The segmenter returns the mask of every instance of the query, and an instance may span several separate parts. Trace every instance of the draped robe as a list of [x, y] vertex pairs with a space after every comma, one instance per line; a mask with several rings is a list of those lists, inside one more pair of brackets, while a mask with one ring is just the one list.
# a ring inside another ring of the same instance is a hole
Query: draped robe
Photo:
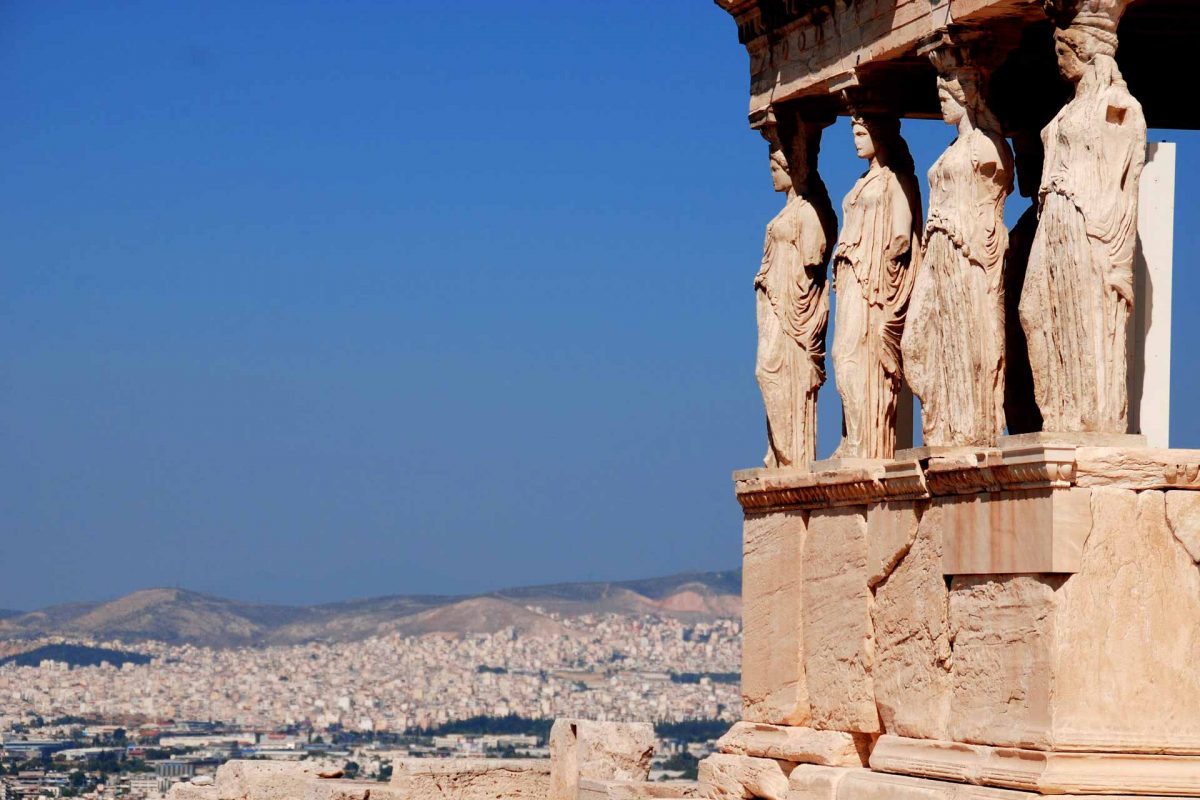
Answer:
[[1146, 129], [1141, 107], [1119, 80], [1105, 83], [1092, 67], [1076, 94], [1043, 131], [1045, 163], [1040, 191], [1041, 216], [1030, 254], [1019, 311], [1027, 339], [1037, 402], [1047, 431], [1096, 431], [1122, 433], [1128, 431], [1126, 327], [1133, 300], [1133, 260], [1136, 241], [1138, 185], [1145, 157]]
[[793, 197], [768, 225], [761, 267], [755, 278], [758, 328], [756, 375], [763, 397], [768, 425], [768, 450], [764, 462], [767, 467], [802, 466], [815, 458], [817, 392], [825, 379], [825, 345], [829, 306], [825, 268], [828, 258], [828, 241], [819, 212], [804, 196]]
[[[919, 242], [915, 226], [919, 220], [919, 197], [913, 175], [900, 176], [887, 167], [875, 166], [860, 178], [843, 202], [843, 225], [834, 257], [836, 304], [833, 358], [837, 387], [843, 403], [843, 438], [835, 457], [886, 459], [894, 456], [897, 402], [902, 385], [901, 338], [919, 255]], [[904, 242], [897, 253], [896, 241]]]
[[1008, 144], [999, 137], [975, 128], [954, 141], [929, 171], [930, 203], [920, 270], [915, 281], [903, 343], [905, 377], [920, 401], [925, 445], [940, 446], [995, 444], [1004, 427], [1004, 301], [1003, 268], [1008, 236], [1003, 216], [1005, 198], [1012, 191], [1013, 166]]

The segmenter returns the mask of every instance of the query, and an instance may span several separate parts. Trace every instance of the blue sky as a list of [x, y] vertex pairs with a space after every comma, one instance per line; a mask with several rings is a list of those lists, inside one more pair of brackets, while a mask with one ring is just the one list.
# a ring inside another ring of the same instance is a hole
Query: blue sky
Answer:
[[[762, 411], [754, 379], [754, 279], [765, 224], [776, 211], [763, 141], [746, 127], [747, 57], [726, 14], [705, 0], [570, 3], [152, 2], [55, 4], [16, 0], [0, 5], [0, 147], [0, 241], [0, 518], [5, 526], [0, 607], [28, 608], [167, 584], [257, 601], [306, 603], [405, 592], [472, 592], [533, 582], [626, 578], [737, 566], [741, 530], [729, 472], [760, 463], [764, 448]], [[1177, 211], [1173, 444], [1200, 447], [1200, 423], [1181, 414], [1200, 390], [1190, 341], [1196, 340], [1199, 136], [1166, 134], [1180, 143]], [[844, 120], [826, 134], [821, 171], [838, 199], [861, 171]], [[922, 172], [953, 137], [949, 126], [929, 121], [904, 127]], [[820, 453], [835, 446], [841, 413], [831, 382], [820, 400]]]

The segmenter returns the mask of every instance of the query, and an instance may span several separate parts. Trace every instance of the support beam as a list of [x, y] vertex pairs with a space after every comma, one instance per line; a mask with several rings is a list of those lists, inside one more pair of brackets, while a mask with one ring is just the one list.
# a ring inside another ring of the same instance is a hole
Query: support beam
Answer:
[[1134, 262], [1135, 305], [1131, 319], [1129, 366], [1128, 376], [1130, 432], [1145, 434], [1149, 447], [1169, 448], [1173, 244], [1176, 159], [1175, 143], [1148, 143], [1146, 164], [1141, 178], [1138, 217], [1138, 244]]

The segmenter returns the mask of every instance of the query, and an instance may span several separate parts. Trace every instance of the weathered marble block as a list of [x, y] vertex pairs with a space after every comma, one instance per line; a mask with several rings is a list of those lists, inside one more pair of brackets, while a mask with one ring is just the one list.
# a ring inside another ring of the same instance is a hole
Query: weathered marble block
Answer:
[[934, 500], [934, 505], [940, 507], [943, 519], [942, 571], [947, 575], [979, 575], [1033, 573], [1072, 573], [1078, 571], [1084, 543], [1091, 529], [1090, 490], [1077, 488], [981, 493]]
[[580, 781], [584, 779], [643, 781], [647, 779], [655, 744], [654, 728], [650, 723], [630, 723], [561, 718], [554, 721], [549, 738], [551, 761], [549, 795], [550, 800], [576, 800]]
[[956, 577], [951, 590], [950, 613], [954, 652], [950, 739], [981, 744], [1075, 751], [1200, 754], [1200, 620], [1200, 572], [1185, 546], [1170, 532], [1164, 492], [1098, 488], [1091, 491], [1092, 528], [1084, 544], [1079, 572], [1069, 576], [1011, 575]]
[[808, 687], [811, 727], [819, 729], [871, 733], [880, 730], [872, 677], [874, 662], [874, 636], [871, 618], [872, 597], [868, 583], [870, 577], [866, 507], [845, 507], [810, 514], [803, 558], [802, 622], [805, 677]]
[[550, 762], [544, 759], [439, 759], [401, 758], [394, 761], [391, 788], [399, 792], [405, 800], [494, 800], [501, 797], [513, 800], [542, 800], [550, 794]]
[[942, 738], [946, 735], [950, 714], [952, 654], [948, 620], [948, 589], [942, 573], [943, 551], [948, 525], [946, 511], [934, 505], [921, 516], [914, 542], [884, 580], [876, 586], [871, 616], [875, 646], [872, 680], [877, 708], [884, 731], [915, 737]]
[[771, 759], [718, 753], [707, 757], [700, 762], [698, 770], [698, 782], [702, 785], [705, 796], [713, 800], [750, 800], [755, 797], [764, 800], [786, 800], [789, 790], [788, 777], [795, 767], [794, 763]]
[[872, 737], [867, 734], [855, 734], [838, 731], [819, 730], [803, 727], [785, 727], [761, 723], [737, 722], [716, 744], [720, 753], [768, 758], [792, 762], [836, 766], [862, 766], [867, 763]]
[[584, 778], [580, 780], [578, 791], [578, 800], [649, 800], [701, 797], [701, 788], [699, 783], [694, 781], [653, 781], [605, 780]]
[[[799, 684], [809, 700], [805, 725], [748, 724], [735, 726], [722, 749], [732, 753], [836, 764], [807, 750], [779, 731], [818, 731], [885, 740], [939, 742], [1017, 752], [1048, 764], [1033, 778], [1013, 772], [1020, 759], [995, 770], [973, 773], [976, 782], [1031, 791], [1100, 792], [1077, 774], [1088, 764], [1123, 794], [1186, 794], [1174, 773], [1200, 763], [1200, 589], [1200, 452], [1082, 446], [1048, 442], [989, 448], [916, 462], [857, 465], [810, 474], [755, 471], [738, 478], [738, 496], [747, 512], [747, 575], [760, 576], [748, 594], [744, 640], [760, 650], [781, 641], [792, 665], [786, 681], [763, 667], [744, 676], [756, 697], [788, 695], [801, 715]], [[887, 769], [963, 781], [948, 749], [923, 750], [916, 767], [892, 758]], [[768, 654], [747, 655], [748, 665]]]
[[744, 718], [751, 721], [791, 725], [805, 725], [809, 719], [809, 701], [804, 671], [804, 646], [801, 626], [803, 602], [801, 591], [804, 543], [806, 535], [804, 512], [776, 512], [748, 516], [744, 528], [743, 551], [743, 632], [742, 690]]

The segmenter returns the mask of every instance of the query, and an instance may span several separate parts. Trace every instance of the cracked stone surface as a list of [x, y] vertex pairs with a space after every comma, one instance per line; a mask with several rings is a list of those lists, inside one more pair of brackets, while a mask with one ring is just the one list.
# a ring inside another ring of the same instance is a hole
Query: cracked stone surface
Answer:
[[948, 616], [948, 590], [942, 574], [942, 509], [934, 507], [924, 513], [911, 548], [887, 578], [877, 586], [872, 611], [876, 651], [873, 673], [873, 681], [879, 714], [886, 732], [914, 738], [946, 738], [948, 731], [951, 691], [951, 653]]
[[642, 781], [647, 779], [655, 745], [654, 729], [650, 723], [626, 723], [560, 718], [553, 724], [549, 739], [551, 766], [549, 800], [576, 800], [580, 779]]
[[755, 797], [764, 800], [787, 800], [789, 788], [788, 777], [796, 764], [770, 759], [719, 753], [708, 756], [699, 763], [698, 780], [706, 797], [712, 800], [748, 800]]
[[1171, 531], [1184, 547], [1195, 563], [1200, 563], [1200, 492], [1188, 491], [1169, 491], [1165, 493], [1167, 518]]
[[869, 587], [874, 588], [888, 576], [906, 554], [916, 538], [920, 514], [917, 502], [892, 501], [872, 505], [867, 511]]
[[811, 716], [809, 726], [819, 729], [866, 733], [879, 732], [872, 677], [875, 647], [871, 617], [872, 596], [868, 586], [869, 577], [866, 509], [861, 507], [824, 510], [810, 514], [804, 548], [803, 610], [804, 660]]
[[1092, 491], [1093, 530], [1085, 545], [1082, 569], [1059, 590], [1054, 656], [1054, 741], [1102, 749], [1156, 750], [1172, 742], [1181, 747], [1200, 745], [1200, 569], [1167, 524], [1164, 492], [1101, 488]]
[[805, 725], [809, 718], [809, 703], [803, 656], [802, 620], [804, 605], [802, 596], [803, 550], [806, 535], [805, 514], [801, 512], [781, 512], [750, 516], [745, 520], [743, 536], [743, 643], [742, 683], [743, 716], [746, 720], [787, 725]]

